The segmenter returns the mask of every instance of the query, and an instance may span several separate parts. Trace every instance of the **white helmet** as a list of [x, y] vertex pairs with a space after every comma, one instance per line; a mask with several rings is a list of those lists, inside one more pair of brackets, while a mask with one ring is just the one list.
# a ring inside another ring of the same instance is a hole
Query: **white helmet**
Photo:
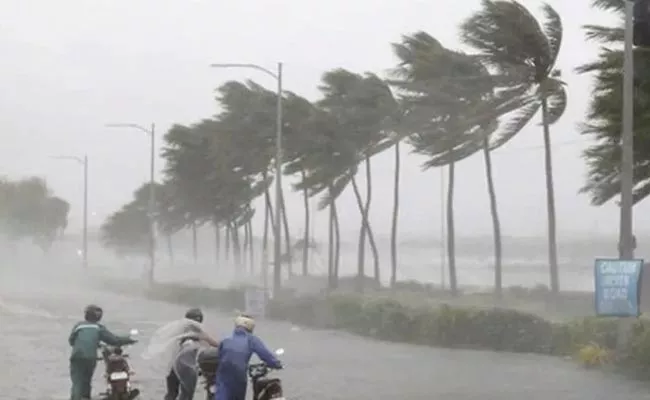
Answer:
[[236, 317], [234, 323], [235, 321], [235, 327], [241, 327], [245, 329], [250, 332], [254, 332], [253, 331], [255, 327], [255, 321], [251, 316], [245, 315], [244, 316], [243, 314]]

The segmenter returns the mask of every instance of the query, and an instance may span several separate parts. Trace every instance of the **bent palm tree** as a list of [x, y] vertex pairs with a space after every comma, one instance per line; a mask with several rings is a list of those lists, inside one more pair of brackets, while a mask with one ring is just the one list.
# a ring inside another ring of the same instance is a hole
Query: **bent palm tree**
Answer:
[[481, 9], [474, 14], [462, 24], [461, 33], [464, 42], [477, 51], [483, 62], [496, 72], [498, 83], [515, 98], [519, 99], [519, 104], [508, 124], [502, 129], [498, 138], [492, 149], [498, 147], [518, 133], [541, 109], [544, 145], [548, 219], [548, 251], [551, 289], [555, 293], [559, 292], [559, 275], [557, 253], [556, 222], [551, 149], [550, 126], [559, 120], [564, 113], [567, 102], [567, 94], [564, 83], [560, 79], [560, 71], [555, 69], [562, 41], [563, 28], [560, 16], [550, 5], [544, 4], [542, 8], [545, 19], [542, 25], [524, 6], [515, 1], [497, 0], [483, 0]]
[[[448, 165], [449, 169], [447, 212], [447, 229], [449, 260], [450, 284], [453, 294], [457, 288], [455, 257], [453, 203], [455, 163], [484, 148], [496, 126], [495, 115], [489, 118], [475, 118], [475, 110], [486, 100], [491, 100], [493, 86], [490, 75], [476, 57], [446, 49], [434, 38], [424, 32], [419, 32], [411, 36], [404, 36], [401, 42], [392, 46], [401, 63], [394, 72], [399, 79], [391, 83], [401, 90], [405, 110], [400, 134], [407, 137], [416, 152], [430, 157], [424, 168]], [[480, 125], [475, 122], [483, 119], [487, 120]], [[490, 114], [495, 114], [495, 110], [490, 110]], [[500, 268], [496, 272], [500, 277]], [[493, 182], [490, 175], [488, 182]], [[496, 249], [498, 255], [501, 249]]]

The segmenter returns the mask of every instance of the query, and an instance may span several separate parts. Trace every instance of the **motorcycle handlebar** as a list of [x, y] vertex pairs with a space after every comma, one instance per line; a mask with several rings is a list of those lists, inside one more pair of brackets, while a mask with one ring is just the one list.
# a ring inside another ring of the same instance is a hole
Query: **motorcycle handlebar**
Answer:
[[261, 371], [259, 375], [267, 375], [270, 370], [274, 370], [274, 369], [278, 370], [284, 368], [272, 368], [263, 362], [259, 363], [249, 364], [248, 371], [250, 376], [251, 375], [257, 370]]

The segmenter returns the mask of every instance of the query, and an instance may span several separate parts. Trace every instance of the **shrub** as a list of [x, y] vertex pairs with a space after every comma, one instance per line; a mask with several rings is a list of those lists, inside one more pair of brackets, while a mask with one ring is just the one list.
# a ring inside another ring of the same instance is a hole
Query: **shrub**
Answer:
[[578, 360], [586, 367], [592, 367], [601, 366], [609, 362], [611, 358], [610, 350], [594, 342], [591, 342], [580, 349], [577, 356]]
[[370, 299], [352, 295], [332, 295], [325, 297], [303, 297], [298, 300], [286, 298], [274, 300], [270, 303], [269, 312], [271, 317], [288, 320], [311, 327], [342, 329], [353, 333], [385, 340], [449, 347], [479, 348], [503, 351], [549, 353], [552, 347], [552, 324], [537, 316], [512, 310], [498, 309], [478, 309], [454, 307], [443, 305], [437, 308], [408, 306], [393, 299], [385, 298], [376, 298]]
[[647, 376], [650, 374], [650, 321], [646, 320], [639, 320], [633, 325], [628, 348], [626, 350], [625, 354], [626, 356], [623, 362], [626, 366], [631, 367], [639, 371], [642, 375]]
[[568, 323], [554, 324], [553, 331], [552, 353], [560, 355], [568, 355], [573, 354], [586, 344], [593, 343], [604, 348], [614, 349], [616, 345], [617, 335], [617, 320], [612, 318], [584, 317]]

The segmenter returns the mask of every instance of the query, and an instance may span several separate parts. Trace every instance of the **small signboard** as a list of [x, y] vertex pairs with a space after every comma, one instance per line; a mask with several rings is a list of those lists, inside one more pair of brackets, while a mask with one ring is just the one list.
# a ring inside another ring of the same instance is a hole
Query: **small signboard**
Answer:
[[261, 288], [250, 287], [245, 290], [245, 313], [252, 316], [257, 317], [265, 317], [266, 314], [267, 302], [268, 297], [265, 289]]
[[596, 314], [600, 316], [631, 317], [638, 317], [640, 313], [641, 278], [644, 261], [639, 259], [631, 260], [609, 259], [595, 259], [595, 304]]

